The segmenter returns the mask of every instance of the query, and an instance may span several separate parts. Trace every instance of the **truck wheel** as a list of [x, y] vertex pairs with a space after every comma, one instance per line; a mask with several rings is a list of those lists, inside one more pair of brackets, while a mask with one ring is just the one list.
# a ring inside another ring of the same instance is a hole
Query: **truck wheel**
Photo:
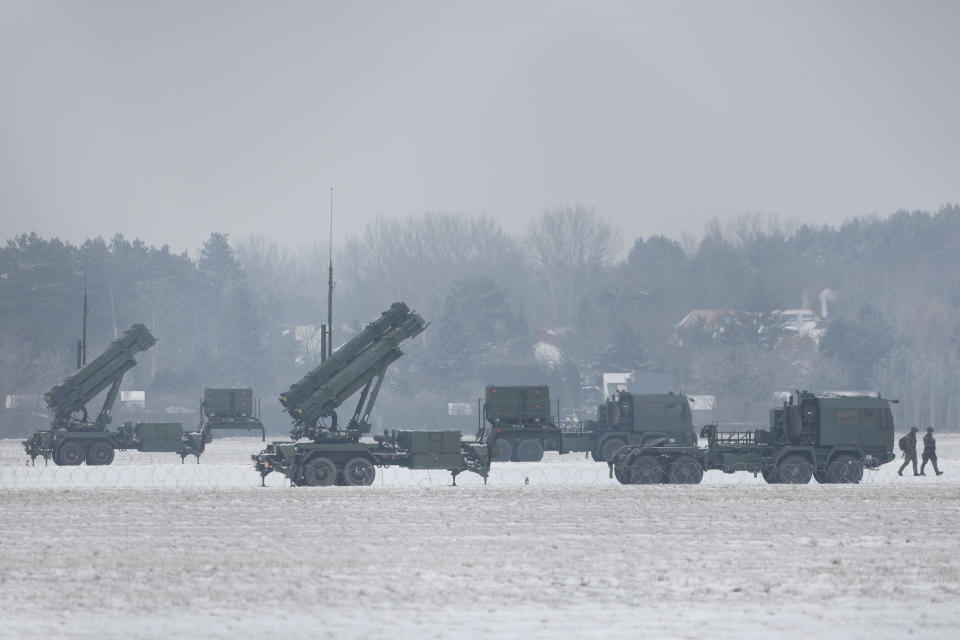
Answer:
[[764, 480], [769, 484], [777, 484], [780, 482], [777, 475], [776, 469], [772, 467], [765, 467], [761, 470], [761, 474]]
[[631, 472], [630, 467], [620, 464], [622, 465], [614, 465], [614, 475], [617, 480], [622, 484], [631, 484]]
[[600, 457], [598, 461], [610, 461], [617, 450], [624, 446], [624, 441], [618, 438], [610, 438], [601, 445], [599, 452]]
[[335, 483], [337, 475], [337, 471], [333, 462], [326, 458], [322, 457], [318, 457], [311, 460], [303, 467], [303, 486], [330, 486]]
[[829, 484], [830, 482], [827, 469], [822, 467], [817, 467], [813, 472], [813, 476], [816, 481], [820, 484]]
[[366, 486], [372, 484], [376, 474], [374, 466], [368, 459], [358, 457], [350, 460], [343, 468], [343, 484], [346, 486]]
[[559, 451], [560, 445], [558, 439], [551, 437], [544, 439], [543, 446], [544, 451]]
[[504, 438], [496, 439], [492, 447], [491, 456], [492, 461], [503, 462], [511, 461], [513, 454], [513, 447], [510, 441]]
[[828, 479], [830, 483], [848, 483], [855, 484], [859, 483], [863, 475], [863, 468], [862, 461], [849, 454], [840, 454], [829, 463], [827, 471]]
[[698, 484], [702, 481], [703, 473], [703, 468], [699, 461], [688, 455], [680, 455], [668, 464], [667, 469], [667, 473], [671, 484]]
[[68, 441], [59, 447], [55, 460], [60, 466], [76, 466], [82, 464], [84, 460], [84, 452], [82, 447], [78, 442]]
[[524, 439], [518, 444], [516, 452], [517, 460], [525, 462], [534, 462], [542, 460], [544, 448], [537, 440], [531, 439]]
[[796, 454], [789, 454], [782, 459], [776, 471], [776, 475], [779, 483], [788, 484], [808, 484], [811, 478], [813, 470], [813, 466], [807, 459], [800, 455]]
[[641, 455], [632, 461], [629, 466], [630, 472], [630, 478], [633, 484], [657, 484], [662, 482], [664, 478], [664, 473], [663, 466], [657, 458], [649, 455]]
[[112, 463], [114, 459], [114, 448], [107, 442], [95, 442], [90, 447], [87, 453], [86, 458], [88, 465], [108, 465]]

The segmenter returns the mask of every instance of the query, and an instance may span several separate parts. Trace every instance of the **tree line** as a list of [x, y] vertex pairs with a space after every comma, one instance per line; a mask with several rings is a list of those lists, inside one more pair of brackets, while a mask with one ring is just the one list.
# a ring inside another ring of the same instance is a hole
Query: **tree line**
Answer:
[[[544, 212], [521, 234], [508, 234], [491, 217], [432, 214], [377, 220], [335, 250], [334, 343], [341, 344], [395, 301], [402, 300], [432, 322], [430, 328], [404, 348], [408, 355], [392, 365], [375, 412], [378, 427], [468, 427], [472, 418], [450, 418], [447, 403], [475, 403], [486, 384], [549, 384], [565, 415], [588, 419], [601, 399], [600, 378], [604, 371], [654, 371], [672, 380], [674, 390], [717, 396], [717, 418], [732, 421], [764, 421], [775, 392], [794, 389], [874, 391], [900, 400], [897, 417], [906, 423], [954, 430], [960, 423], [960, 272], [955, 265], [960, 246], [960, 207], [948, 205], [935, 213], [919, 211], [852, 220], [840, 226], [813, 226], [754, 214], [707, 226], [700, 239], [655, 236], [629, 241], [592, 209], [573, 207]], [[88, 340], [91, 358], [134, 322], [144, 322], [160, 340], [127, 376], [125, 387], [148, 390], [149, 410], [192, 412], [206, 386], [251, 386], [263, 399], [264, 419], [275, 434], [288, 428], [274, 398], [319, 362], [318, 326], [326, 319], [327, 246], [293, 247], [259, 236], [236, 239], [214, 231], [193, 256], [122, 237], [90, 239], [80, 246], [30, 233], [8, 240], [0, 253], [0, 397], [36, 395], [47, 391], [73, 370], [85, 281], [89, 299]], [[827, 312], [812, 331], [795, 331], [777, 311], [800, 308]], [[11, 436], [36, 427], [37, 414], [7, 408], [0, 428]], [[711, 311], [690, 322], [679, 324], [693, 310]]]

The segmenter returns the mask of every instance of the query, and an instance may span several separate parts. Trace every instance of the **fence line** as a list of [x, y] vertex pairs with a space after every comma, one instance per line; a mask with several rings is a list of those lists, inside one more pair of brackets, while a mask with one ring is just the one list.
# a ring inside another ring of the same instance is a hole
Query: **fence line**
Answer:
[[[255, 487], [260, 486], [260, 476], [251, 466], [235, 464], [203, 464], [127, 463], [92, 467], [84, 465], [75, 467], [12, 465], [0, 465], [0, 489], [7, 490], [45, 488], [210, 488]], [[494, 463], [487, 484], [497, 487], [531, 484], [540, 486], [565, 485], [620, 485], [618, 481], [609, 477], [607, 464], [589, 462], [573, 464], [541, 463]], [[451, 474], [441, 470], [412, 470], [394, 467], [376, 468], [375, 487], [447, 486], [451, 484]], [[718, 471], [703, 472], [701, 485], [766, 485], [765, 479], [746, 471], [728, 474]], [[891, 463], [879, 470], [865, 469], [859, 484], [889, 484], [927, 480], [896, 476], [896, 464]], [[480, 477], [471, 473], [461, 473], [457, 479], [458, 485], [471, 486], [484, 484]], [[266, 487], [285, 487], [290, 483], [282, 474], [272, 473], [266, 477]], [[811, 479], [806, 486], [815, 487], [820, 483]]]

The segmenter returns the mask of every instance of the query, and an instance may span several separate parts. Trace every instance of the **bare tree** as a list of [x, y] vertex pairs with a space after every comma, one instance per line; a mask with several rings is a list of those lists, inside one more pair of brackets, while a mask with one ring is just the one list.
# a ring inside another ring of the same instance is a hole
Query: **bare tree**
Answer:
[[578, 206], [544, 212], [530, 227], [522, 245], [537, 275], [537, 290], [550, 312], [545, 321], [562, 325], [572, 323], [579, 305], [583, 298], [598, 281], [602, 269], [615, 259], [621, 246], [621, 239], [617, 232], [592, 210]]

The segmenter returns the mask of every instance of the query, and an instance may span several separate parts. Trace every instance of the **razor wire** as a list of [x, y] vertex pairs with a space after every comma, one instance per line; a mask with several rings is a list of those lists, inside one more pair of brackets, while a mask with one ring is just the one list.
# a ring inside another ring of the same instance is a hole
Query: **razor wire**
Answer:
[[[256, 487], [260, 485], [260, 475], [251, 465], [229, 464], [131, 463], [105, 466], [73, 466], [0, 464], [0, 490], [30, 489], [133, 488], [225, 488]], [[858, 484], [821, 482], [812, 478], [800, 484], [770, 482], [744, 468], [734, 468], [732, 474], [716, 470], [702, 472], [701, 482], [670, 482], [669, 472], [661, 471], [645, 484], [621, 483], [610, 475], [605, 463], [494, 463], [486, 483], [490, 487], [543, 486], [586, 486], [609, 485], [630, 489], [653, 485], [686, 487], [694, 490], [698, 487], [726, 485], [768, 485], [773, 488], [785, 487], [848, 487], [873, 484], [883, 485], [925, 480], [921, 478], [898, 477], [893, 462], [877, 470], [865, 469]], [[446, 470], [414, 470], [397, 467], [377, 467], [372, 487], [436, 487], [452, 485], [452, 475]], [[278, 472], [266, 475], [265, 485], [269, 488], [290, 486], [290, 480]], [[457, 486], [475, 486], [485, 484], [480, 476], [470, 473], [460, 473], [457, 478]], [[298, 487], [297, 490], [342, 490], [346, 487]], [[696, 477], [699, 468], [685, 472]], [[360, 486], [350, 490], [368, 490], [372, 488]], [[931, 475], [927, 477], [939, 482], [944, 480]]]
[[[43, 488], [210, 488], [255, 487], [260, 485], [260, 475], [253, 467], [250, 455], [263, 447], [258, 439], [235, 438], [218, 440], [197, 460], [190, 456], [182, 463], [177, 453], [117, 451], [112, 464], [101, 466], [58, 466], [52, 461], [37, 458], [35, 466], [31, 464], [18, 440], [0, 440], [0, 490]], [[549, 486], [621, 485], [617, 478], [612, 478], [608, 465], [577, 454], [560, 455], [548, 452], [540, 462], [493, 462], [487, 482], [488, 486], [503, 487], [528, 485]], [[729, 474], [719, 470], [705, 470], [697, 483], [676, 485], [690, 487], [718, 485], [768, 485], [772, 487], [850, 487], [856, 484], [820, 482], [824, 473], [810, 468], [784, 469], [785, 476], [798, 476], [802, 484], [780, 484], [777, 477], [771, 477], [772, 483], [743, 464], [728, 466]], [[438, 487], [451, 485], [451, 474], [444, 470], [415, 470], [399, 467], [376, 467], [372, 487]], [[932, 474], [916, 479], [909, 468], [900, 478], [896, 472], [903, 460], [899, 458], [876, 469], [863, 468], [859, 485], [922, 482], [954, 483], [950, 470], [957, 458], [946, 451], [939, 461], [948, 474], [939, 478]], [[700, 473], [697, 467], [682, 468], [675, 462], [652, 470], [651, 485], [671, 485], [671, 471], [675, 479], [696, 480]], [[457, 477], [457, 486], [481, 486], [485, 483], [479, 475], [463, 471]], [[277, 488], [290, 486], [290, 480], [276, 471], [266, 476], [264, 485]], [[649, 486], [634, 483], [633, 470], [625, 467], [624, 488]], [[319, 490], [344, 490], [348, 487], [315, 487]], [[370, 490], [362, 486], [351, 490]], [[299, 487], [302, 491], [315, 488]]]

